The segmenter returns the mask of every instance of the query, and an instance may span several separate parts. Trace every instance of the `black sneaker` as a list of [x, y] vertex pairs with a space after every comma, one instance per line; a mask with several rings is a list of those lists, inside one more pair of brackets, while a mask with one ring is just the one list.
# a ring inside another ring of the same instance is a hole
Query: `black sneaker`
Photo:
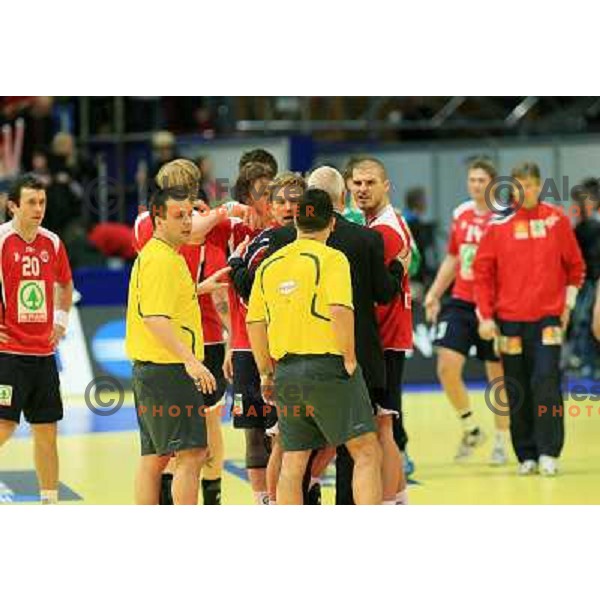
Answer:
[[203, 505], [221, 505], [221, 478], [219, 478], [214, 480], [202, 479], [202, 485]]
[[305, 497], [305, 505], [322, 505], [321, 487], [320, 483], [315, 483], [309, 490]]
[[160, 491], [159, 498], [159, 505], [174, 505], [172, 494], [172, 485], [173, 475], [169, 473], [163, 473], [161, 477]]

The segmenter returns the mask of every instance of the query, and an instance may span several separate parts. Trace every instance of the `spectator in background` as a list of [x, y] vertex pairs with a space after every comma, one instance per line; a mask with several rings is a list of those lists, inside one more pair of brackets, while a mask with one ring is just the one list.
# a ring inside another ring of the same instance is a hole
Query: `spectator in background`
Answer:
[[592, 315], [597, 284], [600, 277], [600, 203], [600, 182], [594, 178], [589, 178], [583, 181], [579, 190], [573, 194], [573, 199], [579, 209], [577, 222], [575, 228], [575, 234], [586, 264], [586, 278], [578, 296], [576, 305], [573, 315], [570, 339], [572, 354], [570, 360], [571, 366], [580, 369], [580, 375], [584, 377], [600, 376], [600, 358], [597, 344], [591, 334]]
[[33, 157], [35, 149], [42, 148], [49, 148], [56, 130], [55, 122], [53, 117], [54, 101], [54, 97], [44, 96], [33, 97], [28, 107], [22, 114], [25, 122], [25, 135], [24, 139], [22, 160], [23, 168], [27, 171], [33, 169]]
[[412, 229], [414, 223], [421, 223], [427, 210], [427, 203], [426, 192], [423, 187], [415, 187], [410, 189], [406, 192], [404, 218]]
[[48, 152], [41, 148], [37, 148], [33, 150], [32, 159], [32, 167], [31, 172], [35, 174], [38, 179], [43, 183], [46, 188], [48, 188], [51, 182], [51, 175], [49, 167]]
[[159, 131], [153, 135], [152, 142], [154, 161], [150, 169], [149, 176], [149, 181], [154, 181], [156, 176], [163, 165], [177, 158], [176, 143], [176, 137], [169, 131]]
[[199, 187], [198, 198], [210, 205], [214, 201], [216, 196], [214, 172], [214, 164], [210, 157], [205, 155], [200, 155], [195, 158], [194, 162], [200, 171], [201, 175]]
[[427, 195], [424, 187], [414, 187], [407, 190], [405, 198], [405, 210], [403, 215], [411, 230], [415, 243], [421, 254], [422, 261], [418, 269], [412, 276], [412, 280], [421, 284], [426, 288], [431, 284], [439, 263], [435, 241], [435, 223], [427, 222], [423, 219], [427, 211]]

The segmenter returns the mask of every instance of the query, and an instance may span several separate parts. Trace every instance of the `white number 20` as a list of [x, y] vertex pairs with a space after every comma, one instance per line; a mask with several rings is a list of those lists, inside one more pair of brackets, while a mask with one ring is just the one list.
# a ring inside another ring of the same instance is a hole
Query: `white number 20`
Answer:
[[25, 256], [22, 263], [23, 267], [22, 271], [24, 277], [32, 276], [37, 277], [40, 273], [40, 266], [39, 259], [36, 257]]

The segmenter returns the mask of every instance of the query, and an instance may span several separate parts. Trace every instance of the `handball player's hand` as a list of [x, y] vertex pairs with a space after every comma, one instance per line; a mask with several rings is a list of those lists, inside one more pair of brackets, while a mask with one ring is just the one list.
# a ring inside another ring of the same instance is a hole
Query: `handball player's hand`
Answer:
[[216, 391], [216, 380], [212, 374], [202, 362], [194, 357], [190, 360], [186, 361], [184, 365], [187, 373], [193, 380], [197, 388], [205, 394], [209, 394]]
[[7, 329], [5, 325], [0, 325], [0, 343], [6, 343], [10, 341], [10, 339], [7, 333]]
[[65, 337], [66, 330], [63, 326], [58, 324], [54, 324], [52, 333], [50, 337], [50, 342], [53, 347], [57, 345], [61, 339]]
[[264, 402], [270, 405], [275, 405], [274, 383], [273, 374], [269, 373], [260, 376], [261, 395]]
[[233, 370], [232, 353], [233, 353], [232, 349], [227, 349], [224, 360], [222, 368], [223, 368], [223, 372], [225, 377], [230, 384], [233, 383]]
[[231, 253], [230, 258], [241, 258], [244, 254], [249, 244], [250, 240], [249, 236], [246, 236], [242, 242], [236, 247], [233, 253]]
[[354, 357], [354, 359], [344, 359], [344, 365], [345, 369], [349, 376], [353, 375], [357, 367], [357, 361]]
[[478, 330], [480, 336], [483, 340], [488, 341], [493, 339], [498, 336], [498, 331], [496, 323], [493, 319], [485, 319], [480, 322]]
[[228, 287], [229, 283], [226, 281], [219, 281], [219, 279], [231, 271], [231, 267], [227, 266], [215, 272], [215, 273], [208, 277], [197, 285], [197, 291], [198, 295], [209, 294]]
[[426, 319], [427, 322], [434, 324], [436, 323], [441, 309], [441, 304], [439, 298], [430, 292], [428, 292], [425, 298], [424, 303]]

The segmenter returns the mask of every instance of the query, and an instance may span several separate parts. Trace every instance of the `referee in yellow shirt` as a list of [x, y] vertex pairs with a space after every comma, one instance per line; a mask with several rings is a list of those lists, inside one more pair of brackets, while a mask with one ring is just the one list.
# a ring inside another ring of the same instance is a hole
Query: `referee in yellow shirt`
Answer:
[[275, 385], [280, 432], [284, 455], [277, 490], [277, 504], [302, 504], [302, 481], [311, 450], [329, 445], [346, 445], [355, 462], [353, 492], [357, 504], [380, 504], [382, 499], [381, 476], [381, 454], [368, 393], [355, 353], [353, 308], [349, 260], [340, 252], [325, 245], [326, 241], [334, 226], [333, 207], [329, 194], [321, 190], [309, 189], [298, 204], [296, 215], [297, 240], [278, 251], [262, 263], [255, 276], [247, 316], [248, 332], [263, 386]]
[[134, 363], [132, 384], [141, 440], [141, 459], [136, 477], [135, 498], [137, 504], [158, 504], [161, 474], [171, 455], [175, 456], [172, 490], [174, 504], [197, 504], [200, 469], [206, 457], [207, 437], [203, 397], [216, 389], [215, 379], [202, 362], [204, 349], [202, 330], [196, 287], [185, 261], [177, 250], [189, 240], [192, 228], [192, 203], [188, 197], [182, 197], [181, 190], [157, 190], [151, 202], [150, 210], [154, 227], [154, 235], [139, 254], [131, 273], [127, 311], [126, 334], [126, 352]]

